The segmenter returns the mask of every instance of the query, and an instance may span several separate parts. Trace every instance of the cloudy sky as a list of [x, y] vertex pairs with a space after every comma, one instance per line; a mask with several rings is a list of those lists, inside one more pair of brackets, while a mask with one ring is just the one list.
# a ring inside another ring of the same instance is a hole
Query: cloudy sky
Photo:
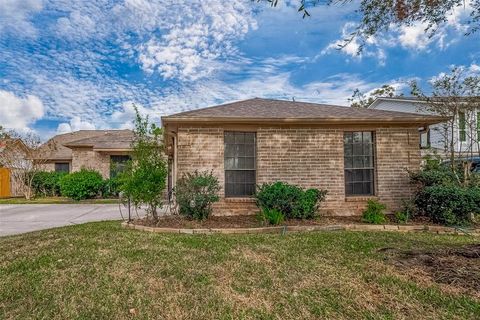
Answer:
[[449, 20], [433, 38], [427, 37], [422, 25], [394, 29], [369, 41], [361, 55], [357, 55], [358, 42], [354, 41], [341, 51], [336, 49], [338, 42], [353, 30], [359, 17], [355, 14], [357, 2], [339, 7], [320, 7], [310, 10], [311, 18], [303, 19], [297, 11], [299, 1], [285, 0], [276, 8], [249, 0], [117, 0], [78, 1], [72, 0], [0, 0], [0, 125], [22, 131], [33, 130], [45, 139], [54, 134], [83, 129], [123, 128], [131, 126], [134, 104], [157, 121], [160, 116], [235, 100], [257, 97], [291, 99], [348, 105], [347, 99], [357, 87], [365, 93], [388, 82], [408, 94], [406, 82], [414, 78], [426, 84], [429, 79], [449, 70], [451, 65], [463, 66], [472, 72], [480, 72], [480, 34], [464, 37], [468, 7], [456, 9]]

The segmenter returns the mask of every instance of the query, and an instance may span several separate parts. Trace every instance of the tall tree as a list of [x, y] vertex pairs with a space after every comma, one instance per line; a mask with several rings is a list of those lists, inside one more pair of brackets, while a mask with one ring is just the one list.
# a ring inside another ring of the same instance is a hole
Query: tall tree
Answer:
[[[344, 41], [343, 47], [356, 37], [360, 38], [360, 51], [368, 39], [383, 31], [387, 31], [394, 26], [409, 26], [415, 23], [421, 23], [427, 26], [425, 31], [431, 36], [434, 35], [438, 28], [445, 24], [454, 10], [468, 7], [471, 11], [469, 13], [469, 19], [465, 22], [471, 26], [465, 35], [473, 34], [480, 29], [480, 0], [374, 0], [361, 0], [357, 12], [361, 17], [356, 30]], [[304, 18], [311, 16], [309, 9], [316, 6], [325, 5], [329, 6], [336, 5], [343, 5], [353, 2], [353, 0], [298, 0], [298, 11], [302, 14]], [[256, 0], [269, 2], [272, 6], [276, 6], [282, 1], [278, 0]]]
[[464, 159], [471, 157], [475, 154], [480, 156], [480, 76], [470, 74], [462, 67], [453, 67], [449, 73], [442, 74], [431, 81], [431, 90], [427, 93], [421, 88], [417, 82], [412, 82], [412, 94], [427, 102], [420, 107], [429, 112], [448, 118], [437, 130], [444, 142], [444, 148], [451, 163], [452, 171], [456, 172], [459, 158], [465, 163], [464, 169], [467, 176], [469, 175], [469, 170], [465, 170], [472, 164]]
[[383, 86], [372, 91], [368, 93], [361, 92], [358, 88], [354, 90], [352, 97], [348, 99], [351, 107], [360, 108], [367, 108], [376, 98], [381, 97], [393, 97], [398, 96], [394, 87], [390, 85], [383, 85]]

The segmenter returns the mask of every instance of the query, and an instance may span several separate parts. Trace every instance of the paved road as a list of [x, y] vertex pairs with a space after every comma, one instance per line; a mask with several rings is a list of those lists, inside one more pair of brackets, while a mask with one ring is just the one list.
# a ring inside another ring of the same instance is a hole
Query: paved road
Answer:
[[[21, 205], [0, 205], [0, 236], [16, 234], [32, 231], [77, 224], [94, 221], [111, 220], [121, 220], [118, 204], [23, 204]], [[126, 215], [126, 210], [122, 208], [122, 213]]]

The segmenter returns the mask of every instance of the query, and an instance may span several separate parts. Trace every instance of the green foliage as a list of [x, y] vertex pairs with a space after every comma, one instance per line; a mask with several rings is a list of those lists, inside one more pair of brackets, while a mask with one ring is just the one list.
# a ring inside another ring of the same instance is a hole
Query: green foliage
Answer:
[[203, 220], [209, 217], [212, 211], [212, 203], [219, 201], [218, 191], [221, 189], [217, 178], [209, 171], [199, 172], [197, 170], [192, 173], [186, 173], [178, 180], [175, 189], [176, 200], [179, 206], [180, 215], [181, 214], [194, 219]]
[[448, 225], [465, 225], [471, 223], [472, 214], [480, 213], [480, 188], [476, 187], [464, 187], [452, 185], [435, 185], [423, 188], [418, 191], [415, 197], [415, 204], [420, 214], [424, 215], [430, 218], [433, 222]]
[[384, 212], [386, 210], [386, 206], [376, 200], [369, 199], [367, 202], [367, 207], [364, 211], [362, 217], [362, 221], [367, 223], [378, 224], [382, 224], [386, 222], [387, 222], [387, 218]]
[[102, 197], [105, 198], [112, 198], [117, 197], [119, 196], [120, 188], [120, 182], [119, 178], [115, 177], [116, 178], [112, 178], [104, 180], [102, 188]]
[[257, 206], [263, 211], [274, 209], [284, 214], [286, 218], [310, 219], [314, 218], [318, 210], [319, 205], [325, 198], [327, 191], [325, 190], [309, 189], [305, 191], [301, 188], [297, 186], [282, 182], [276, 182], [270, 184], [266, 183], [258, 187], [255, 197]]
[[402, 210], [395, 213], [395, 219], [397, 223], [404, 224], [408, 223], [409, 220], [414, 217], [416, 209], [415, 206], [414, 202], [410, 199], [406, 201], [404, 201]]
[[446, 166], [442, 166], [437, 168], [426, 168], [418, 172], [410, 172], [410, 178], [413, 183], [418, 183], [422, 187], [426, 187], [436, 185], [453, 185], [459, 183], [454, 173]]
[[80, 200], [92, 198], [98, 196], [100, 192], [103, 185], [103, 180], [101, 175], [96, 171], [92, 170], [82, 169], [80, 171], [65, 175], [60, 179], [59, 183], [62, 196], [68, 197], [75, 200]]
[[261, 211], [258, 215], [258, 219], [264, 223], [267, 223], [273, 225], [278, 225], [284, 222], [285, 218], [284, 214], [281, 212], [275, 209], [266, 209]]
[[135, 107], [136, 114], [134, 134], [135, 138], [132, 148], [132, 160], [126, 163], [124, 171], [118, 175], [119, 188], [131, 201], [133, 205], [137, 207], [145, 204], [148, 215], [155, 220], [159, 217], [157, 211], [162, 205], [165, 197], [164, 194], [168, 172], [167, 167], [166, 157], [163, 152], [163, 131], [154, 124], [149, 123], [148, 117], [143, 118]]
[[60, 185], [59, 180], [68, 173], [64, 172], [53, 172], [55, 171], [49, 172], [42, 171], [36, 173], [32, 178], [32, 189], [36, 197], [42, 196], [43, 197], [56, 196], [60, 196]]

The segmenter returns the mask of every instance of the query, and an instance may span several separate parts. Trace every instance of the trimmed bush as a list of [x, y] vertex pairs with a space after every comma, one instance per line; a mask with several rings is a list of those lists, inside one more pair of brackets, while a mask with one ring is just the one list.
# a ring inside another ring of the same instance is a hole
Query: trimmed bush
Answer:
[[32, 187], [35, 197], [41, 196], [45, 197], [50, 196], [60, 196], [60, 184], [59, 182], [62, 177], [69, 173], [63, 172], [57, 172], [54, 171], [50, 172], [37, 172], [34, 176], [32, 182]]
[[282, 182], [276, 182], [270, 184], [266, 183], [257, 187], [257, 191], [255, 195], [256, 204], [262, 211], [271, 210], [276, 210], [284, 214], [286, 218], [311, 219], [315, 217], [320, 204], [325, 198], [327, 191], [323, 190], [312, 189], [304, 190], [297, 186]]
[[363, 211], [362, 220], [364, 222], [374, 224], [382, 224], [388, 221], [384, 212], [386, 210], [386, 206], [376, 200], [369, 199], [367, 202], [367, 208]]
[[217, 178], [209, 171], [200, 172], [196, 170], [192, 173], [186, 173], [178, 180], [175, 189], [176, 200], [179, 206], [179, 213], [188, 217], [199, 220], [203, 220], [209, 217], [212, 211], [212, 203], [219, 201], [218, 191], [221, 189]]
[[261, 211], [258, 215], [259, 220], [265, 223], [267, 223], [273, 225], [278, 225], [284, 222], [285, 218], [284, 214], [275, 209], [268, 209]]
[[92, 198], [97, 196], [100, 192], [103, 185], [103, 180], [101, 175], [97, 171], [91, 170], [83, 169], [80, 171], [76, 172], [63, 176], [60, 180], [60, 188], [62, 196], [68, 197], [75, 200], [80, 200]]
[[430, 218], [433, 222], [448, 225], [465, 225], [470, 223], [474, 214], [480, 213], [480, 188], [476, 187], [467, 188], [453, 185], [436, 185], [421, 189], [415, 196], [415, 204], [420, 213]]

